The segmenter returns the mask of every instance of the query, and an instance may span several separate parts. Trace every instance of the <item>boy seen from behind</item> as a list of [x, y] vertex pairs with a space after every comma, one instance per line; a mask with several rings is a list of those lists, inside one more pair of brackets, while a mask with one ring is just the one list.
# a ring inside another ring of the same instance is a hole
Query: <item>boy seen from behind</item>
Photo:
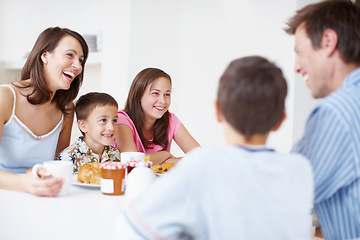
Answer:
[[313, 196], [313, 177], [311, 167], [307, 159], [300, 155], [277, 153], [265, 146], [269, 133], [278, 129], [285, 118], [284, 104], [287, 91], [287, 86], [281, 70], [275, 65], [264, 58], [256, 56], [235, 59], [228, 67], [220, 79], [217, 100], [215, 105], [218, 121], [222, 123], [226, 140], [227, 146], [215, 148], [197, 148], [186, 155], [173, 170], [157, 179], [140, 197], [133, 200], [127, 199], [121, 232], [126, 234], [127, 239], [310, 239], [311, 215]]
[[120, 161], [120, 152], [115, 148], [111, 144], [114, 139], [114, 126], [117, 121], [118, 104], [114, 98], [107, 93], [91, 92], [80, 97], [76, 103], [75, 110], [78, 126], [82, 134], [75, 143], [63, 150], [58, 157], [58, 160], [69, 161], [73, 162], [74, 166], [74, 172], [77, 173], [81, 166], [86, 163], [112, 161]]

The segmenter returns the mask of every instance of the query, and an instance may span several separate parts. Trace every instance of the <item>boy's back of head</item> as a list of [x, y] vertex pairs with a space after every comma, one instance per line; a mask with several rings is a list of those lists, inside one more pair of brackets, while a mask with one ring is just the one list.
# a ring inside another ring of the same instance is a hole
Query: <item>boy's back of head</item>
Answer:
[[237, 59], [231, 62], [221, 77], [218, 90], [218, 99], [220, 111], [225, 120], [237, 131], [242, 134], [248, 139], [255, 134], [265, 134], [271, 131], [281, 120], [285, 111], [284, 103], [287, 92], [287, 84], [280, 68], [263, 57], [257, 56], [250, 56]]

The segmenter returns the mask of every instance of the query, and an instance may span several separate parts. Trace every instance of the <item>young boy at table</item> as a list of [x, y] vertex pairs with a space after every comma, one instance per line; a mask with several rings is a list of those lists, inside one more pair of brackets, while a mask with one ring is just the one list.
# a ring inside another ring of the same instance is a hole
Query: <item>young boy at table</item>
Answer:
[[107, 93], [92, 92], [81, 96], [76, 103], [75, 110], [78, 126], [82, 134], [77, 140], [76, 142], [65, 149], [58, 155], [58, 160], [69, 161], [73, 162], [74, 166], [74, 172], [77, 173], [81, 166], [86, 163], [112, 161], [120, 161], [120, 152], [114, 147], [110, 145], [114, 139], [114, 126], [117, 121], [118, 104], [114, 98]]
[[158, 179], [137, 198], [128, 200], [120, 222], [124, 226], [118, 226], [124, 239], [285, 239], [310, 239], [311, 213], [313, 194], [313, 179], [311, 167], [307, 159], [300, 155], [277, 153], [265, 145], [269, 133], [278, 129], [285, 118], [284, 102], [287, 92], [287, 86], [281, 70], [275, 65], [264, 58], [256, 56], [235, 59], [228, 67], [221, 78], [215, 105], [218, 121], [222, 123], [228, 146], [213, 148], [199, 148], [188, 153], [174, 169]]

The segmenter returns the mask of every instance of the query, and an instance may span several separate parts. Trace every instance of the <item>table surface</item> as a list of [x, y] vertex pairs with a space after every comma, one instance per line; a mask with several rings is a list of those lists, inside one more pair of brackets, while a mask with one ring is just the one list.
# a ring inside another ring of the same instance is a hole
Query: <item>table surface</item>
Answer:
[[119, 229], [115, 229], [116, 223], [123, 208], [124, 196], [113, 196], [103, 195], [99, 188], [93, 188], [77, 186], [72, 185], [70, 195], [52, 198], [44, 197], [38, 197], [30, 194], [0, 189], [0, 239], [25, 239], [30, 240], [34, 239], [38, 240], [59, 239], [84, 239], [88, 240], [97, 239], [119, 239], [117, 233]]
[[[97, 239], [121, 239], [121, 231], [119, 228], [122, 220], [119, 214], [123, 211], [124, 196], [113, 196], [103, 195], [99, 188], [84, 187], [72, 185], [70, 195], [52, 198], [44, 197], [38, 197], [30, 194], [19, 192], [0, 189], [0, 239], [9, 239], [16, 240], [20, 239], [35, 240], [43, 240], [84, 239], [88, 240]], [[318, 240], [323, 239], [320, 231], [316, 228], [316, 233], [313, 239]]]

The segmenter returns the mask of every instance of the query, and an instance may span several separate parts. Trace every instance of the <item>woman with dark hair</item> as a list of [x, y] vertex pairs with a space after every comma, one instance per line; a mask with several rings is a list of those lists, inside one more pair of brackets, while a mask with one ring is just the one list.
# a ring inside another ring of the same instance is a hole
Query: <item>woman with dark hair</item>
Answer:
[[160, 69], [154, 68], [147, 68], [138, 73], [131, 85], [126, 103], [125, 109], [118, 112], [118, 123], [114, 145], [122, 152], [132, 152], [134, 151], [143, 152], [149, 155], [151, 160], [154, 164], [158, 164], [166, 162], [176, 163], [179, 159], [173, 156], [170, 152], [170, 148], [173, 138], [180, 148], [186, 153], [199, 145], [195, 139], [190, 134], [178, 118], [168, 110], [171, 103], [171, 79], [169, 75]]
[[[40, 34], [21, 72], [21, 80], [0, 87], [0, 188], [28, 192], [40, 196], [57, 196], [62, 186], [61, 178], [37, 179], [30, 174], [22, 175], [15, 175], [24, 173], [35, 164], [54, 159], [64, 148], [69, 147], [74, 114], [74, 106], [73, 101], [76, 97], [83, 80], [84, 67], [88, 54], [88, 46], [81, 35], [71, 30], [64, 28], [55, 27], [47, 29]], [[43, 178], [50, 175], [43, 170], [39, 170], [38, 175]]]

